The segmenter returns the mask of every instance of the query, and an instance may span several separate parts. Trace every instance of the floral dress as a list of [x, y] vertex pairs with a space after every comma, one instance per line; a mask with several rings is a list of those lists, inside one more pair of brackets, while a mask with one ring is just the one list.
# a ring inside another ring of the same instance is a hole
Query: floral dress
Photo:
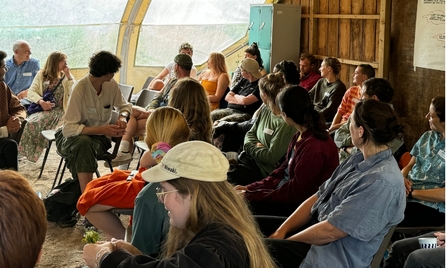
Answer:
[[[47, 140], [42, 136], [41, 132], [44, 130], [56, 129], [64, 114], [63, 107], [64, 88], [61, 82], [58, 87], [54, 90], [54, 94], [56, 101], [55, 107], [49, 111], [43, 111], [32, 114], [27, 117], [27, 124], [26, 124], [20, 141], [19, 150], [19, 154], [26, 157], [30, 162], [36, 162], [46, 147]], [[60, 81], [56, 81], [57, 84]]]

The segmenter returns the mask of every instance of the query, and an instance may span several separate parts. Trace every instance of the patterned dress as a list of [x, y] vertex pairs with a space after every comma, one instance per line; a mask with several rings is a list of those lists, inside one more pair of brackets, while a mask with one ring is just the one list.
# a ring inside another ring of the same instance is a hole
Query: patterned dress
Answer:
[[20, 141], [19, 150], [19, 155], [27, 157], [28, 160], [35, 163], [39, 158], [46, 146], [47, 140], [40, 134], [44, 130], [56, 129], [64, 114], [63, 107], [64, 88], [62, 83], [60, 83], [57, 89], [54, 90], [54, 93], [56, 101], [56, 106], [51, 110], [34, 113], [27, 117], [27, 124], [26, 124]]

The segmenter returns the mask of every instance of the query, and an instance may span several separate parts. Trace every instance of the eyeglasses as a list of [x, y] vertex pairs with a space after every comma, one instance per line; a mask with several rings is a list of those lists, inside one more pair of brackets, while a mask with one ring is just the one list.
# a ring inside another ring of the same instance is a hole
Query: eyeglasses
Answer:
[[158, 187], [156, 189], [156, 194], [158, 198], [158, 200], [160, 203], [164, 203], [165, 197], [166, 194], [176, 192], [179, 190], [175, 190], [164, 192], [162, 188]]

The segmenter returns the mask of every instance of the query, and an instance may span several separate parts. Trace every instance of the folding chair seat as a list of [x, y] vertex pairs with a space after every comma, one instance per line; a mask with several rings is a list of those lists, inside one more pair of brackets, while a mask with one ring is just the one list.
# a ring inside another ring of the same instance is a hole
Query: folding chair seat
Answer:
[[133, 86], [122, 84], [118, 84], [122, 94], [126, 101], [130, 102], [134, 88]]

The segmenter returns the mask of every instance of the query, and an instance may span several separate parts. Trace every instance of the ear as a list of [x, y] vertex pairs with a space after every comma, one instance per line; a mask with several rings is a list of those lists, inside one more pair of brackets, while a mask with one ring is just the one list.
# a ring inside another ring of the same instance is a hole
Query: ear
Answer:
[[374, 96], [373, 94], [372, 99], [379, 101], [380, 101], [378, 97], [375, 95]]
[[364, 129], [361, 125], [358, 129], [358, 135], [361, 139], [363, 137], [364, 131]]

